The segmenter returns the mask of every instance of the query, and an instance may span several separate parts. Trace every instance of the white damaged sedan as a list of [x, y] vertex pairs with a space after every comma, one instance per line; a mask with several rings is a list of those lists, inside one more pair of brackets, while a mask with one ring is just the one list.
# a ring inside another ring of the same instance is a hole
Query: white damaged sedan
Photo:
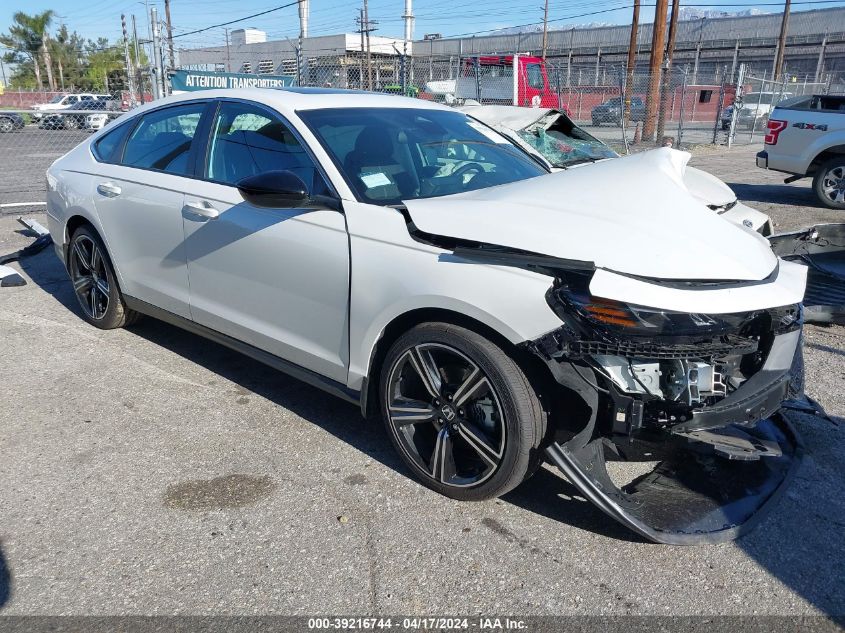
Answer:
[[[128, 325], [144, 313], [217, 341], [359, 405], [364, 415], [381, 417], [387, 434], [410, 472], [430, 488], [456, 499], [479, 500], [503, 495], [527, 479], [547, 457], [599, 508], [647, 538], [670, 544], [732, 539], [755, 523], [784, 487], [799, 460], [799, 441], [778, 409], [800, 389], [801, 304], [807, 268], [777, 259], [764, 237], [713, 212], [684, 186], [684, 154], [664, 149], [554, 173], [530, 153], [486, 125], [450, 108], [408, 98], [338, 90], [289, 88], [206, 91], [163, 99], [126, 115], [55, 162], [48, 171], [48, 216], [57, 253], [67, 267], [84, 319], [103, 330]], [[606, 455], [633, 460], [644, 454], [660, 462], [652, 473], [618, 488], [605, 471]]]

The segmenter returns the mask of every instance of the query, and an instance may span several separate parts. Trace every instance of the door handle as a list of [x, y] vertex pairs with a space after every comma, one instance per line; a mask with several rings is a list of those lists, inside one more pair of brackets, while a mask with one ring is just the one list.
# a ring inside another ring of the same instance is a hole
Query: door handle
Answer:
[[106, 197], [118, 197], [121, 193], [121, 188], [118, 186], [110, 182], [104, 182], [97, 185], [97, 192]]
[[192, 201], [185, 203], [183, 210], [184, 212], [210, 220], [218, 218], [220, 213], [214, 206], [207, 202], [203, 201]]

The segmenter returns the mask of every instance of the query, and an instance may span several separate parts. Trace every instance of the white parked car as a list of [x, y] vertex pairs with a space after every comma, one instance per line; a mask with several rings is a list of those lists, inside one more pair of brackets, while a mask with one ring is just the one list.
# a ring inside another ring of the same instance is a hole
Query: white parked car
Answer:
[[[586, 166], [602, 160], [620, 157], [614, 150], [576, 125], [566, 114], [556, 109], [528, 108], [500, 105], [473, 105], [460, 108], [466, 114], [494, 128], [527, 150], [542, 157], [553, 171]], [[682, 175], [683, 184], [691, 194], [712, 210], [733, 222], [768, 236], [773, 233], [772, 222], [767, 215], [739, 201], [729, 186], [711, 174], [687, 165], [690, 155], [684, 152]]]
[[50, 113], [67, 109], [82, 101], [91, 101], [99, 97], [93, 93], [75, 93], [73, 94], [59, 94], [55, 96], [47, 103], [33, 105], [31, 115], [36, 121]]
[[[217, 341], [359, 405], [363, 414], [379, 416], [406, 468], [428, 487], [459, 500], [480, 500], [503, 495], [527, 479], [547, 456], [599, 508], [649, 539], [673, 544], [719, 540], [740, 534], [776, 498], [798, 463], [798, 440], [777, 410], [798, 384], [794, 361], [800, 351], [801, 309], [806, 267], [777, 259], [764, 238], [713, 213], [683, 186], [683, 154], [664, 149], [554, 173], [495, 130], [448, 107], [403, 97], [323, 89], [205, 91], [171, 97], [132, 111], [58, 160], [48, 170], [48, 226], [88, 323], [103, 329], [125, 326], [144, 313]], [[653, 474], [620, 489], [604, 469], [605, 449], [633, 456], [638, 445], [664, 460]]]

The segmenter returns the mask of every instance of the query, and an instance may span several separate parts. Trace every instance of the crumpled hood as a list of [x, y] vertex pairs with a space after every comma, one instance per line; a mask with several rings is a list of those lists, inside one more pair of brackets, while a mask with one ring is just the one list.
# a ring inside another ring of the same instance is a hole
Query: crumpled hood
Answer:
[[594, 262], [597, 267], [639, 276], [661, 279], [750, 281], [767, 278], [778, 262], [767, 241], [756, 233], [737, 226], [719, 216], [694, 197], [684, 185], [683, 176], [690, 155], [667, 147], [594, 164], [588, 169], [573, 169], [504, 185], [443, 197], [405, 201], [406, 207], [416, 227], [425, 233], [498, 245], [566, 259]]
[[729, 186], [714, 176], [697, 168], [686, 166], [683, 177], [684, 183], [689, 191], [700, 201], [706, 204], [722, 207], [736, 200], [736, 196]]

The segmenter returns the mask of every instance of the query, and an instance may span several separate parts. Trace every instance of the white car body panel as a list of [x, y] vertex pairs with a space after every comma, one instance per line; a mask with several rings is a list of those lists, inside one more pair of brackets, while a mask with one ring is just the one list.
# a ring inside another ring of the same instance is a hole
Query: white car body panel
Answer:
[[[88, 151], [89, 170], [98, 170], [100, 177], [91, 175], [91, 191], [100, 225], [108, 239], [107, 245], [115, 268], [120, 271], [121, 287], [126, 294], [186, 318], [190, 317], [189, 303], [189, 287], [181, 217], [179, 211], [184, 203], [184, 194], [181, 190], [185, 179], [175, 175], [109, 164], [97, 163]], [[97, 193], [97, 187], [102, 184], [118, 186], [121, 191], [119, 197], [108, 197]]]
[[[54, 163], [49, 172], [48, 212], [51, 234], [61, 255], [68, 220], [75, 214], [87, 218], [102, 236], [113, 261], [120, 286], [126, 294], [217, 330], [358, 390], [369, 373], [372, 354], [386, 327], [397, 317], [419, 308], [457, 312], [488, 326], [516, 345], [558, 328], [562, 322], [545, 301], [552, 277], [513, 266], [480, 263], [413, 239], [401, 210], [358, 202], [333, 162], [296, 112], [324, 107], [385, 107], [451, 110], [435, 104], [387, 95], [308, 95], [275, 90], [245, 89], [184, 94], [144, 106], [121, 118], [120, 125], [164, 104], [227, 97], [254, 101], [277, 110], [301, 135], [342, 200], [343, 212], [324, 210], [263, 210], [226, 217], [234, 205], [245, 206], [233, 187], [163, 173], [98, 163], [89, 148], [111, 125]], [[406, 202], [415, 226], [428, 233], [497, 244], [567, 259], [590, 261], [619, 273], [664, 279], [763, 280], [778, 263], [764, 239], [725, 220], [691, 196], [684, 183], [685, 154], [664, 149], [459, 195]], [[797, 302], [803, 283], [793, 266], [782, 263], [777, 279], [726, 290], [681, 291], [599, 269], [591, 287], [600, 296], [671, 309], [734, 311]], [[215, 221], [199, 222], [182, 214], [184, 201], [211, 201], [222, 214]], [[102, 181], [121, 186], [121, 205], [94, 193]], [[607, 196], [608, 187], [624, 192], [623, 196]]]
[[[344, 216], [337, 211], [325, 209], [261, 209], [245, 203], [236, 187], [190, 179], [183, 185], [187, 203], [202, 201], [213, 206], [221, 215], [212, 220], [186, 212], [182, 213], [187, 274], [190, 284], [190, 313], [194, 321], [335, 380], [345, 382], [348, 363], [348, 327], [349, 247]], [[258, 264], [249, 267], [249, 275], [245, 274], [244, 261]]]
[[[768, 276], [778, 262], [765, 239], [733, 225], [699, 203], [684, 187], [680, 171], [690, 155], [665, 148], [593, 164], [589, 169], [568, 170], [528, 180], [435, 199], [410, 200], [405, 203], [416, 226], [423, 232], [515, 248], [560, 258], [593, 262], [599, 267], [650, 278], [700, 280], [761, 280]], [[608, 196], [607, 187], [612, 187], [624, 195]]]
[[552, 282], [548, 276], [512, 267], [481, 264], [457, 257], [451, 252], [415, 241], [410, 237], [403, 215], [396, 209], [346, 201], [344, 207], [349, 227], [352, 265], [351, 286], [350, 358], [349, 387], [357, 390], [366, 375], [372, 351], [387, 325], [397, 317], [417, 309], [436, 308], [466, 315], [490, 327], [515, 344], [535, 338], [560, 326], [560, 320], [546, 303], [545, 294]]
[[[747, 227], [768, 236], [773, 232], [770, 218], [762, 212], [737, 202], [736, 194], [726, 184], [714, 176], [697, 168], [685, 165], [682, 174], [683, 183], [691, 194], [703, 203], [711, 207], [724, 207], [732, 203], [736, 203], [729, 211], [714, 210], [723, 214], [725, 218], [741, 226]], [[516, 133], [536, 123], [551, 114], [560, 115], [557, 110], [496, 105], [482, 106], [464, 106], [459, 109], [470, 116], [492, 127], [508, 137], [528, 151], [536, 154], [548, 162], [546, 158], [541, 156]], [[590, 163], [575, 164], [572, 168], [588, 168]], [[560, 168], [549, 165], [551, 171], [560, 171]]]
[[711, 290], [701, 289], [686, 290], [650, 283], [601, 269], [596, 271], [590, 283], [590, 293], [596, 296], [639, 305], [682, 312], [724, 314], [776, 307], [799, 303], [803, 298], [807, 272], [807, 266], [781, 260], [776, 276], [770, 283], [746, 285], [734, 288], [729, 286]]

